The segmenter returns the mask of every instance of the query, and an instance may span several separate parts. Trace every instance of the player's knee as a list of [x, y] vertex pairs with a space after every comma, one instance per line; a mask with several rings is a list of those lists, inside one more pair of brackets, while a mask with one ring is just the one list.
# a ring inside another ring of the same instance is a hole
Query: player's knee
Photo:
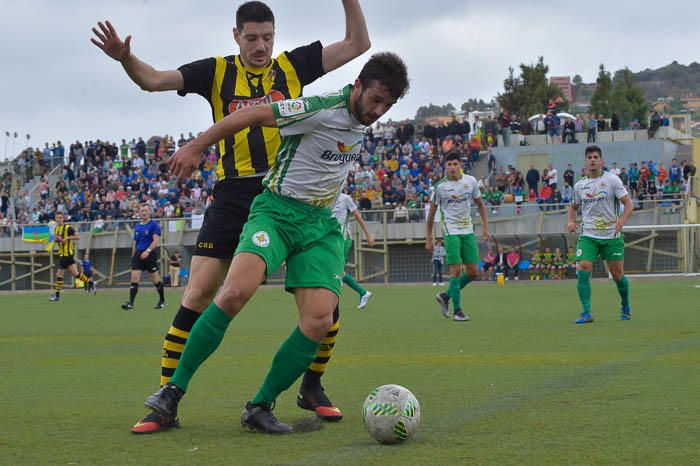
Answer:
[[620, 271], [614, 270], [616, 271], [611, 270], [611, 274], [614, 281], [620, 281], [623, 275], [622, 271]]
[[328, 334], [333, 324], [333, 313], [331, 312], [322, 315], [310, 315], [302, 316], [299, 326], [301, 331], [308, 337], [316, 341], [321, 341], [322, 338]]
[[236, 284], [232, 284], [227, 286], [225, 285], [222, 289], [217, 299], [219, 306], [224, 310], [228, 312], [239, 312], [253, 294], [250, 290], [246, 290]]
[[476, 270], [467, 270], [467, 275], [471, 282], [472, 281], [478, 278], [478, 271]]

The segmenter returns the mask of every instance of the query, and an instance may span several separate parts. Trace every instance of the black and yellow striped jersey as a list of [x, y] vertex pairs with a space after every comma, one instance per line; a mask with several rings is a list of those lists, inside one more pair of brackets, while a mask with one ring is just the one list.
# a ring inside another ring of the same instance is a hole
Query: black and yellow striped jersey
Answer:
[[[207, 99], [211, 106], [213, 121], [217, 122], [237, 110], [245, 107], [298, 97], [302, 95], [303, 88], [323, 75], [321, 42], [312, 43], [281, 54], [275, 58], [264, 68], [246, 68], [238, 55], [210, 58], [189, 63], [178, 68], [183, 77], [184, 87], [178, 94], [196, 93]], [[216, 171], [219, 180], [266, 173], [274, 160], [281, 141], [278, 128], [250, 127], [230, 136], [218, 143], [219, 158]]]
[[[60, 257], [73, 257], [75, 252], [75, 246], [73, 240], [66, 240], [65, 242], [61, 242], [55, 241], [58, 244], [59, 254]], [[54, 239], [58, 236], [63, 237], [67, 237], [75, 235], [75, 231], [71, 225], [65, 223], [62, 225], [56, 225], [54, 232]]]

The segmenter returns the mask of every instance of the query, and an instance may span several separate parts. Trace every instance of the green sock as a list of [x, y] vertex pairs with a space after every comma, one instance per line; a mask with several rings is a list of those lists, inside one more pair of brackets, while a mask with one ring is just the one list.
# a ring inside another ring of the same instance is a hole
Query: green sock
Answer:
[[253, 404], [264, 403], [271, 406], [279, 395], [290, 387], [307, 369], [311, 363], [315, 360], [320, 344], [308, 338], [296, 327], [287, 339], [281, 345], [274, 357], [270, 369], [261, 386], [252, 400]]
[[621, 304], [624, 308], [624, 306], [629, 306], [629, 283], [627, 277], [623, 275], [619, 281], [616, 281], [618, 292], [621, 298]]
[[454, 312], [461, 310], [461, 298], [460, 277], [450, 277], [448, 294], [452, 300], [453, 308]]
[[343, 282], [347, 284], [350, 288], [357, 292], [362, 297], [365, 293], [366, 295], [366, 290], [361, 286], [359, 284], [351, 275], [346, 273], [342, 278]]
[[190, 381], [194, 374], [204, 362], [218, 347], [230, 323], [232, 318], [212, 302], [202, 314], [192, 328], [176, 369], [170, 381], [186, 392]]
[[469, 277], [466, 273], [462, 273], [459, 278], [459, 285], [460, 289], [462, 289], [471, 281]]
[[590, 303], [591, 295], [591, 291], [590, 282], [591, 272], [590, 272], [580, 270], [577, 272], [578, 276], [578, 282], [577, 287], [579, 298], [583, 307], [583, 312], [590, 313], [591, 308]]

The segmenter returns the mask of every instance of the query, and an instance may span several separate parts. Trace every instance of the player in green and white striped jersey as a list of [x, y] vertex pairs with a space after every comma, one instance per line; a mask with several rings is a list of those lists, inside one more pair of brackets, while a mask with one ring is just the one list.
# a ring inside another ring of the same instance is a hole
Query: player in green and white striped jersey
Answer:
[[[440, 211], [446, 254], [446, 260], [450, 274], [450, 287], [446, 293], [439, 293], [435, 296], [446, 319], [450, 316], [448, 304], [452, 299], [453, 307], [453, 320], [458, 321], [468, 321], [469, 317], [461, 309], [461, 290], [478, 276], [478, 246], [474, 235], [471, 214], [472, 202], [477, 206], [481, 218], [483, 239], [487, 242], [489, 237], [487, 211], [480, 192], [477, 181], [474, 177], [462, 173], [461, 153], [455, 150], [445, 155], [445, 169], [448, 176], [436, 184], [432, 197], [426, 225], [426, 249], [432, 253], [434, 247], [433, 238], [433, 225], [436, 212]], [[463, 264], [467, 272], [463, 273]]]
[[[633, 210], [633, 204], [624, 185], [618, 176], [602, 170], [604, 165], [602, 151], [599, 146], [587, 146], [585, 153], [585, 166], [587, 170], [587, 176], [576, 183], [574, 187], [574, 196], [568, 210], [568, 231], [572, 233], [577, 229], [576, 218], [579, 207], [582, 211], [582, 232], [579, 237], [576, 250], [576, 259], [578, 263], [578, 294], [583, 308], [579, 318], [574, 322], [581, 324], [593, 322], [590, 303], [591, 292], [590, 281], [594, 262], [600, 257], [606, 261], [621, 298], [621, 321], [631, 320], [629, 296], [629, 284], [624, 272], [624, 240], [622, 234], [622, 229]], [[624, 211], [620, 215], [620, 205], [624, 206]]]
[[[353, 243], [348, 214], [352, 214], [361, 230], [363, 231], [370, 247], [374, 246], [375, 242], [356, 205], [352, 198], [344, 192], [339, 195], [337, 200], [333, 209], [333, 216], [338, 220], [341, 225], [344, 241], [344, 256], [346, 260]], [[361, 296], [358, 309], [364, 309], [372, 295], [372, 293], [362, 287], [354, 278], [351, 274], [344, 272], [343, 277], [343, 281]]]
[[[265, 190], [254, 201], [222, 289], [193, 327], [177, 368], [168, 384], [146, 400], [146, 406], [164, 415], [173, 415], [195, 372], [219, 345], [231, 321], [242, 309], [261, 283], [286, 260], [286, 289], [294, 293], [300, 317], [298, 326], [277, 351], [268, 374], [252, 400], [247, 403], [241, 418], [242, 425], [253, 430], [270, 433], [292, 432], [292, 427], [278, 421], [271, 411], [277, 397], [297, 380], [315, 359], [322, 340], [330, 331], [342, 286], [342, 274], [345, 262], [341, 229], [331, 210], [353, 164], [359, 157], [364, 128], [379, 119], [409, 88], [405, 63], [393, 53], [380, 53], [373, 56], [364, 66], [355, 83], [334, 94], [290, 100], [244, 108], [227, 116], [177, 152], [185, 152], [184, 159], [231, 134], [247, 127], [278, 127], [283, 138], [273, 166], [264, 179]], [[178, 174], [178, 153], [170, 169]]]

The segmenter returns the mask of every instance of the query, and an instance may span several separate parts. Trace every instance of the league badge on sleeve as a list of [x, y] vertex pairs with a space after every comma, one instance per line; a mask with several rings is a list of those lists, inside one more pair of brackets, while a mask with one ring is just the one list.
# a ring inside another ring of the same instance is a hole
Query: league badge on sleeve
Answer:
[[284, 117], [288, 117], [304, 113], [306, 110], [306, 106], [303, 99], [294, 99], [290, 100], [279, 101], [278, 106], [279, 114]]

